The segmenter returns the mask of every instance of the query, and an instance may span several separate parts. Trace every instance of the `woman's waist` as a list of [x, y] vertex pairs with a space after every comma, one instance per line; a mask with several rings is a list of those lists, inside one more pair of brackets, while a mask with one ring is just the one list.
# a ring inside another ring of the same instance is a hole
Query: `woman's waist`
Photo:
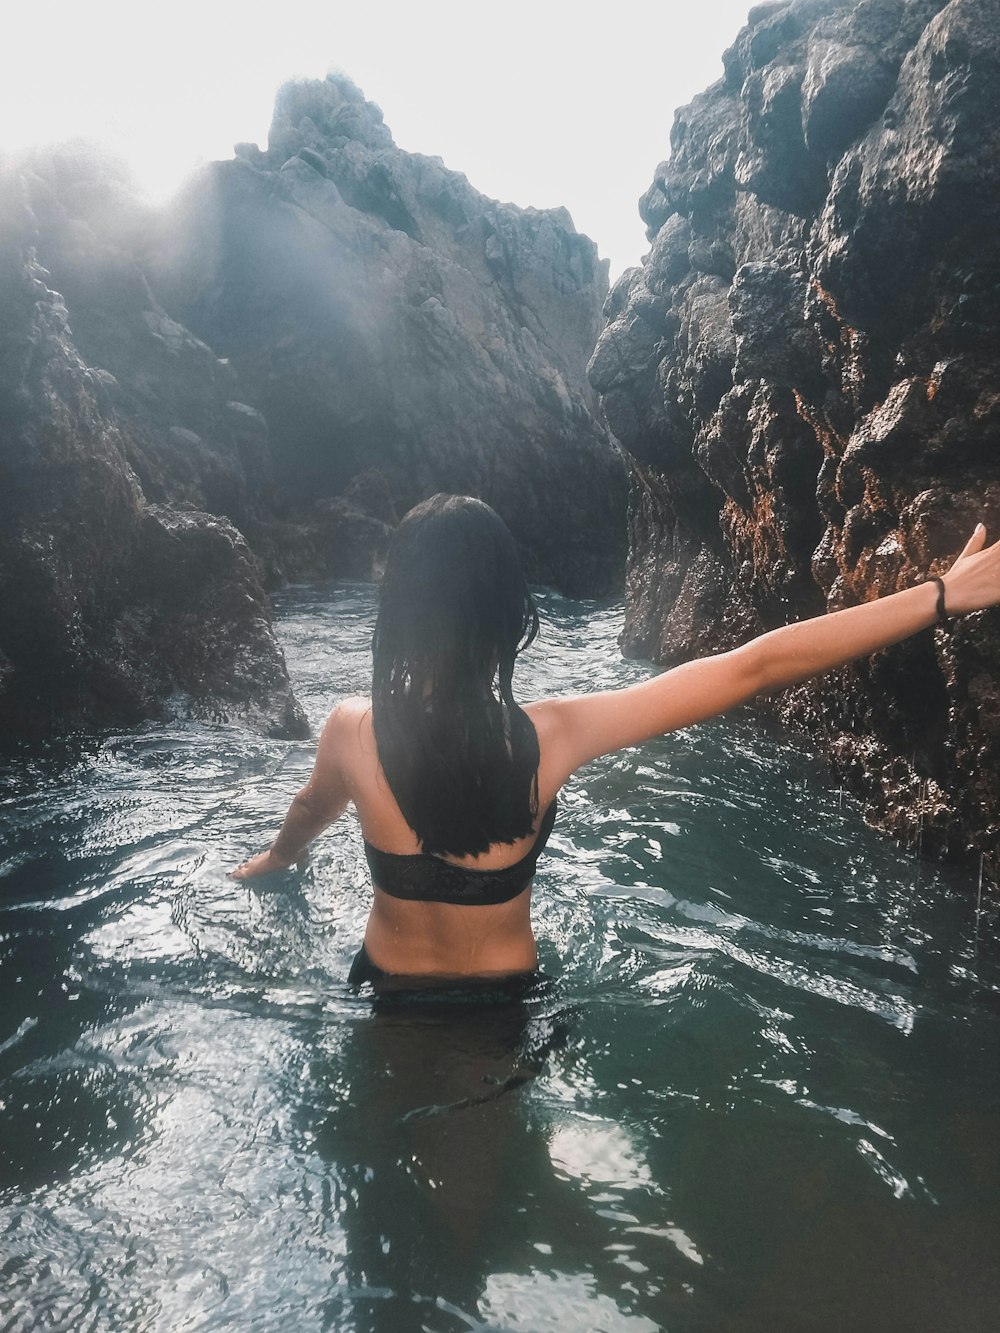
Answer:
[[502, 907], [460, 907], [435, 903], [417, 903], [393, 899], [376, 889], [375, 900], [365, 933], [365, 947], [376, 966], [390, 974], [462, 977], [499, 977], [510, 973], [530, 971], [536, 967], [537, 953], [528, 907], [528, 891]]

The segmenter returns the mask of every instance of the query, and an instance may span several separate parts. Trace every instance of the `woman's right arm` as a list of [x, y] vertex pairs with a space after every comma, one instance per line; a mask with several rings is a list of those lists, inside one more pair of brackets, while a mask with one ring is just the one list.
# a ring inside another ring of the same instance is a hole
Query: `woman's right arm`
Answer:
[[[622, 689], [548, 701], [532, 710], [532, 718], [544, 729], [546, 761], [555, 788], [579, 766], [598, 756], [721, 714], [761, 693], [781, 689], [891, 645], [935, 623], [938, 588], [932, 581], [863, 604], [786, 626], [763, 635], [730, 652], [691, 661], [641, 683]], [[944, 578], [946, 605], [949, 616], [977, 610], [1000, 602], [1000, 542], [985, 548], [986, 530], [980, 525]]]
[[351, 724], [355, 717], [358, 701], [349, 700], [340, 704], [330, 715], [321, 734], [313, 769], [308, 781], [292, 800], [276, 838], [269, 847], [245, 861], [229, 873], [231, 878], [246, 879], [288, 868], [302, 856], [308, 844], [346, 809], [351, 794], [342, 759], [352, 740]]

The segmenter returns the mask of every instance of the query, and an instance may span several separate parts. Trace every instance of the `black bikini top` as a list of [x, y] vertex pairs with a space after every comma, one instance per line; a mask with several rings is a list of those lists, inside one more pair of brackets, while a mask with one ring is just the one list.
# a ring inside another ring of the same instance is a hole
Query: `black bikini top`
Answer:
[[374, 885], [389, 896], [405, 900], [448, 903], [462, 905], [497, 905], [514, 899], [529, 885], [534, 875], [537, 861], [548, 839], [555, 820], [557, 803], [554, 798], [544, 815], [533, 845], [522, 858], [512, 865], [497, 869], [476, 869], [454, 864], [430, 853], [400, 854], [386, 852], [364, 840], [365, 853]]

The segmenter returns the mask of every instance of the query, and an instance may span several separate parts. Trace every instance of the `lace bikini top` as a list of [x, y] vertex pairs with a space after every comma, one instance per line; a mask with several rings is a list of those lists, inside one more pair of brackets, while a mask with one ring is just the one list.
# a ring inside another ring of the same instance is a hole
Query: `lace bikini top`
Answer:
[[555, 820], [557, 803], [554, 798], [544, 815], [533, 845], [525, 855], [512, 865], [497, 869], [476, 869], [454, 864], [432, 854], [394, 854], [377, 848], [365, 840], [364, 847], [373, 883], [383, 892], [398, 899], [466, 905], [496, 905], [512, 900], [529, 885], [534, 875], [537, 861], [548, 839]]

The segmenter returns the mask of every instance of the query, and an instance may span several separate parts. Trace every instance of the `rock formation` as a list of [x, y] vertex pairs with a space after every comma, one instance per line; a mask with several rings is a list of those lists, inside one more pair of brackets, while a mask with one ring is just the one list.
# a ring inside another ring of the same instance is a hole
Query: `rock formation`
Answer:
[[271, 734], [301, 734], [305, 726], [270, 627], [265, 584], [288, 578], [377, 576], [391, 529], [407, 506], [438, 489], [474, 492], [495, 503], [519, 537], [532, 575], [570, 592], [598, 594], [615, 585], [624, 562], [624, 472], [584, 374], [606, 292], [606, 268], [563, 211], [522, 210], [485, 199], [439, 162], [396, 150], [379, 112], [345, 79], [286, 86], [279, 96], [267, 154], [243, 144], [233, 161], [208, 167], [174, 208], [159, 213], [139, 203], [122, 168], [85, 145], [68, 145], [0, 165], [0, 734], [19, 735], [78, 724], [127, 722], [171, 710], [244, 721]]
[[[124, 723], [162, 714], [171, 695], [175, 709], [211, 719], [239, 719], [271, 735], [304, 735], [308, 729], [290, 687], [282, 655], [270, 629], [267, 601], [256, 562], [236, 527], [216, 515], [152, 504], [145, 497], [130, 459], [155, 446], [120, 404], [121, 388], [110, 374], [81, 357], [61, 296], [50, 287], [47, 270], [11, 246], [0, 253], [0, 481], [0, 734], [7, 738], [95, 723]], [[23, 225], [34, 222], [22, 197]]]
[[[993, 0], [779, 0], [756, 8], [724, 60], [724, 78], [675, 116], [669, 161], [661, 165], [640, 207], [653, 246], [642, 267], [626, 273], [608, 297], [608, 323], [589, 368], [611, 428], [632, 459], [626, 648], [666, 663], [734, 644], [763, 629], [910, 585], [957, 553], [980, 517], [1000, 537], [1000, 302], [1000, 244], [995, 220], [1000, 161], [1000, 4]], [[976, 849], [1000, 870], [1000, 612], [967, 617], [784, 696], [779, 709], [822, 741], [839, 774], [864, 795], [871, 818], [931, 850], [959, 855]]]
[[272, 429], [275, 476], [293, 497], [340, 494], [360, 473], [380, 472], [399, 512], [435, 490], [470, 492], [488, 500], [506, 518], [525, 553], [533, 577], [573, 593], [594, 595], [619, 584], [624, 563], [625, 472], [599, 417], [584, 369], [600, 328], [607, 273], [592, 241], [576, 233], [565, 210], [520, 209], [485, 198], [439, 160], [397, 149], [379, 111], [345, 78], [289, 83], [278, 95], [266, 153], [242, 144], [233, 160], [213, 164], [195, 180], [167, 219], [161, 244], [150, 249], [149, 268], [155, 288], [171, 314], [231, 361]]

